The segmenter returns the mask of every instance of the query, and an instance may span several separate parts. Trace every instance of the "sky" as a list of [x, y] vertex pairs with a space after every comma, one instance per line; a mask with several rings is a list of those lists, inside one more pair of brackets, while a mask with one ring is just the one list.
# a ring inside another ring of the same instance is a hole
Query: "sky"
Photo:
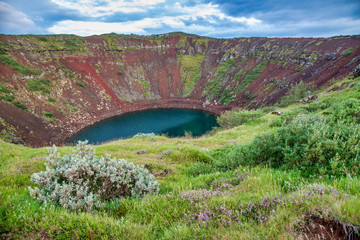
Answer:
[[74, 34], [82, 36], [98, 35], [108, 33], [148, 35], [172, 32], [182, 32], [217, 38], [250, 37], [328, 37], [342, 35], [360, 35], [360, 0], [236, 0], [232, 1], [214, 0], [4, 0], [0, 1], [0, 33], [5, 34]]

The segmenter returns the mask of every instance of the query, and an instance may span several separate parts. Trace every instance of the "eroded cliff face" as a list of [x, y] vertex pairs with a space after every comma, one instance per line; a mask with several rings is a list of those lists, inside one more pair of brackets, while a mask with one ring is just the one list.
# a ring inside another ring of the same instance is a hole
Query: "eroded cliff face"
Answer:
[[291, 86], [301, 81], [321, 88], [333, 80], [350, 74], [360, 63], [360, 36], [324, 38], [260, 38], [214, 39], [179, 33], [164, 34], [150, 37], [111, 34], [84, 38], [71, 35], [52, 35], [40, 36], [32, 35], [16, 36], [0, 35], [0, 129], [3, 135], [18, 135], [28, 144], [34, 146], [48, 145], [54, 143], [58, 144], [82, 128], [100, 120], [126, 112], [159, 107], [178, 107], [203, 109], [210, 112], [217, 113], [233, 107], [254, 108], [274, 103], [286, 94]]

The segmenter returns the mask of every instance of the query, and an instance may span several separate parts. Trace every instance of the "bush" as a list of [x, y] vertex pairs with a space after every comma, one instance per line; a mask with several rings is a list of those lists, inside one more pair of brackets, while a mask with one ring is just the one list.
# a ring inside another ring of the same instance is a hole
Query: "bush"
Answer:
[[281, 107], [285, 107], [298, 102], [301, 99], [310, 95], [314, 87], [310, 87], [310, 86], [301, 81], [297, 84], [291, 87], [291, 88], [288, 93], [288, 95], [283, 97], [278, 103], [279, 106]]
[[29, 188], [31, 196], [44, 203], [51, 202], [71, 210], [82, 210], [87, 211], [105, 206], [105, 201], [112, 200], [118, 200], [122, 197], [141, 197], [148, 193], [155, 194], [158, 190], [158, 183], [154, 180], [154, 176], [142, 167], [136, 167], [133, 163], [129, 163], [125, 160], [112, 158], [108, 155], [104, 157], [99, 157], [94, 155], [94, 150], [91, 146], [87, 145], [87, 141], [83, 142], [79, 141], [77, 149], [71, 154], [62, 156], [58, 155], [56, 147], [49, 148], [49, 155], [46, 170], [38, 173], [33, 174], [30, 180], [39, 185], [39, 187]]
[[334, 176], [340, 176], [348, 174], [360, 174], [360, 144], [359, 140], [360, 134], [360, 126], [342, 122], [332, 122], [328, 123], [325, 118], [315, 115], [300, 115], [288, 124], [280, 128], [274, 133], [270, 132], [259, 135], [250, 143], [245, 145], [239, 145], [232, 150], [228, 155], [227, 160], [227, 166], [234, 168], [240, 165], [261, 165], [289, 170], [295, 169], [299, 169], [303, 176], [323, 175]]
[[261, 116], [264, 114], [261, 110], [249, 110], [251, 111], [243, 110], [230, 110], [232, 111], [227, 111], [218, 117], [217, 118], [217, 122], [222, 128], [226, 129], [233, 128], [233, 127], [254, 122], [259, 121]]
[[360, 123], [360, 100], [354, 98], [350, 98], [333, 105], [330, 109], [330, 114], [333, 118], [333, 120], [338, 121], [338, 120], [343, 121], [354, 123]]

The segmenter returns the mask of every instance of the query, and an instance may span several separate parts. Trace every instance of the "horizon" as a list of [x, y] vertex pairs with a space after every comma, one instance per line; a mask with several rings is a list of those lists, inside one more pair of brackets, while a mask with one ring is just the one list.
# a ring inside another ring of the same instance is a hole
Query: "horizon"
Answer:
[[271, 1], [264, 0], [260, 1], [240, 0], [229, 2], [222, 0], [185, 0], [180, 2], [172, 0], [81, 0], [77, 1], [69, 0], [34, 0], [29, 4], [24, 0], [2, 0], [0, 4], [0, 33], [10, 35], [40, 35], [71, 34], [84, 37], [114, 33], [118, 34], [144, 36], [160, 35], [169, 33], [178, 32], [213, 38], [241, 38], [256, 37], [279, 38], [326, 38], [338, 36], [360, 35], [360, 2], [356, 0], [345, 0], [341, 2], [334, 0], [305, 0], [301, 2], [281, 0]]
[[172, 35], [176, 36], [176, 34], [180, 34], [199, 37], [201, 38], [222, 39], [226, 39], [259, 38], [265, 38], [274, 39], [278, 38], [297, 39], [301, 38], [308, 39], [312, 38], [315, 39], [329, 39], [339, 37], [344, 37], [342, 38], [350, 37], [348, 38], [360, 36], [360, 34], [346, 35], [337, 35], [326, 37], [304, 37], [300, 36], [294, 37], [272, 37], [260, 36], [244, 37], [240, 36], [228, 37], [212, 37], [195, 34], [191, 33], [182, 32], [178, 32], [174, 31], [176, 32], [172, 32], [160, 33], [159, 34], [155, 33], [150, 35], [135, 34], [129, 33], [130, 34], [115, 33], [113, 32], [100, 34], [96, 34], [85, 36], [83, 36], [75, 34], [66, 34], [62, 33], [56, 34], [49, 33], [49, 34], [8, 34], [0, 33], [0, 35], [15, 36], [74, 36], [83, 38], [92, 37], [99, 37], [107, 35], [129, 36], [139, 37], [144, 39], [156, 37], [160, 36], [174, 34]]

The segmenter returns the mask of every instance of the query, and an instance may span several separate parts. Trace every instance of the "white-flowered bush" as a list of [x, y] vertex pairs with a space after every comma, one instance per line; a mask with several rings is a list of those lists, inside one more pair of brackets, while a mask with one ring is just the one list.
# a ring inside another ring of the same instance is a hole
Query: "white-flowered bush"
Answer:
[[108, 155], [99, 157], [94, 154], [94, 150], [91, 146], [87, 145], [87, 141], [83, 142], [78, 141], [78, 147], [72, 154], [61, 156], [57, 152], [56, 146], [49, 148], [49, 152], [48, 163], [46, 163], [46, 170], [32, 175], [30, 181], [39, 185], [39, 187], [29, 188], [31, 196], [44, 203], [53, 202], [67, 209], [88, 211], [97, 208], [102, 207], [105, 201], [112, 199], [114, 200], [123, 197], [141, 197], [147, 194], [155, 194], [158, 190], [158, 184], [153, 175], [148, 172], [148, 170], [130, 163], [123, 159], [112, 158]]

